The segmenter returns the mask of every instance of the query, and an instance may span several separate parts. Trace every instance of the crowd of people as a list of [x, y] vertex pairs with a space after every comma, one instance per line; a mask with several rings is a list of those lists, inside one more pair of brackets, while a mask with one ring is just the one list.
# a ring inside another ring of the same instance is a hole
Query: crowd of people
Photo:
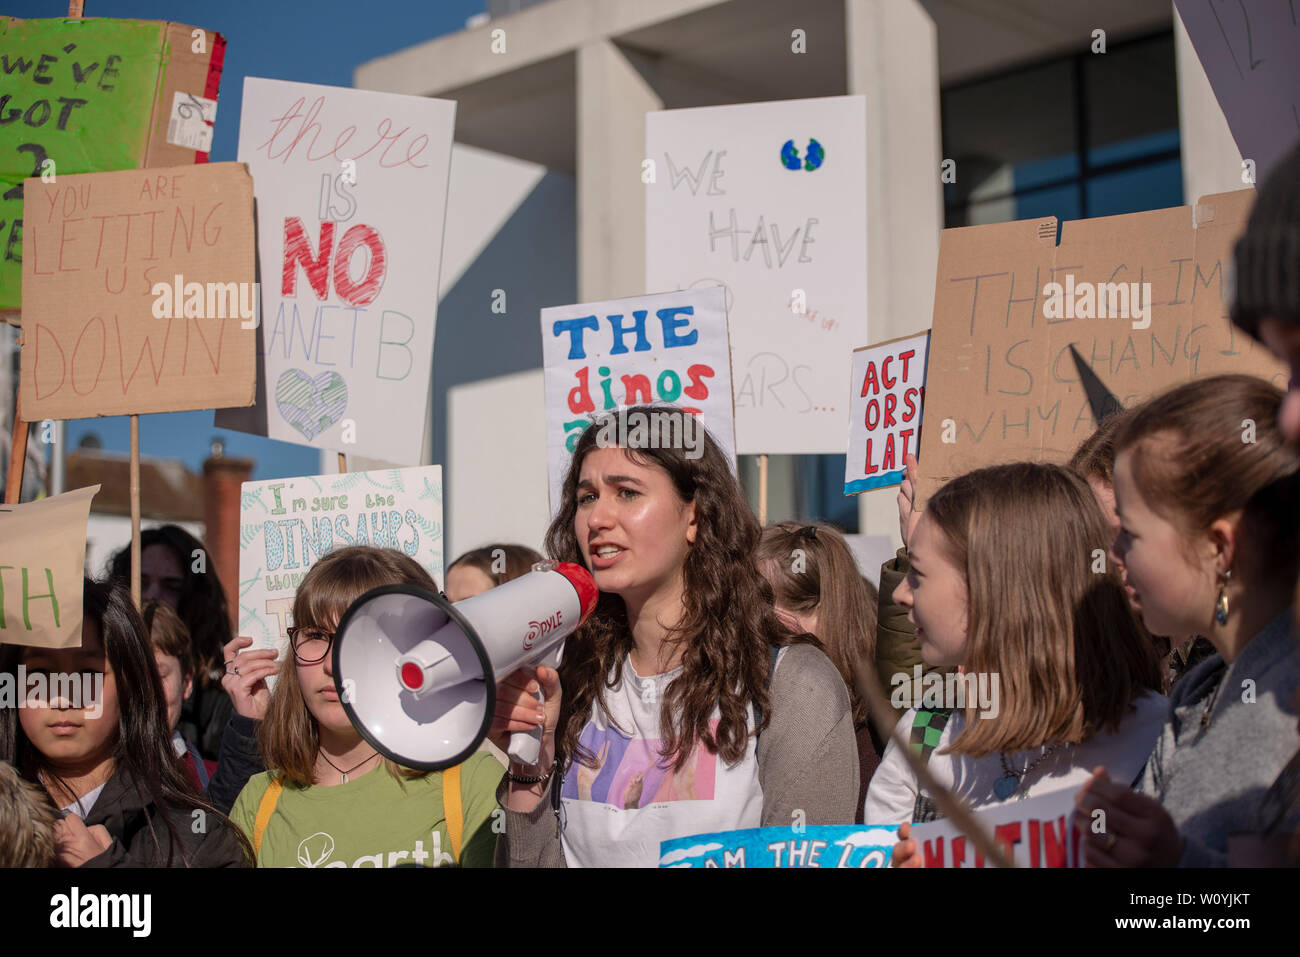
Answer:
[[[903, 549], [881, 569], [879, 593], [862, 575], [841, 533], [826, 523], [759, 525], [726, 458], [710, 436], [698, 455], [670, 442], [670, 422], [636, 408], [659, 434], [635, 448], [606, 445], [598, 419], [578, 439], [543, 552], [590, 569], [600, 593], [594, 613], [567, 639], [558, 668], [520, 669], [499, 684], [489, 737], [504, 752], [513, 733], [542, 731], [539, 758], [529, 766], [483, 751], [443, 772], [405, 768], [384, 757], [348, 719], [330, 655], [341, 616], [360, 595], [382, 584], [440, 590], [425, 568], [399, 551], [353, 545], [321, 557], [298, 585], [283, 653], [236, 635], [215, 573], [191, 571], [196, 539], [171, 526], [143, 533], [143, 609], [129, 600], [123, 552], [103, 580], [85, 580], [80, 648], [1, 647], [0, 672], [102, 674], [94, 710], [54, 699], [0, 712], [0, 864], [23, 866], [656, 866], [663, 840], [767, 825], [898, 825], [894, 866], [925, 865], [911, 828], [942, 813], [905, 749], [912, 749], [938, 787], [974, 810], [1071, 788], [1088, 866], [1229, 866], [1300, 861], [1300, 681], [1295, 607], [1300, 557], [1300, 395], [1240, 374], [1183, 383], [1103, 420], [1066, 465], [1015, 462], [961, 474], [916, 504], [920, 463], [910, 456], [898, 499]], [[1300, 386], [1300, 209], [1278, 224], [1279, 187], [1269, 181], [1237, 250], [1234, 322], [1286, 361]], [[444, 595], [457, 602], [527, 573], [542, 554], [505, 543], [467, 552], [446, 569]], [[914, 673], [996, 678], [994, 698], [936, 705], [916, 694]], [[1297, 153], [1277, 177], [1296, 175]]]

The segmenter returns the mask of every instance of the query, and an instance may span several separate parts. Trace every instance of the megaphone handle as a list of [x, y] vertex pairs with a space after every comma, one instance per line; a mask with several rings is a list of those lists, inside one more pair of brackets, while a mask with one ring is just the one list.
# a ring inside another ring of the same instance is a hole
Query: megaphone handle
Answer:
[[[539, 760], [541, 742], [544, 729], [540, 727], [531, 732], [515, 732], [510, 736], [508, 752], [508, 756], [517, 763], [529, 766], [535, 766]], [[532, 694], [540, 706], [545, 703], [545, 698], [539, 687], [538, 691]]]

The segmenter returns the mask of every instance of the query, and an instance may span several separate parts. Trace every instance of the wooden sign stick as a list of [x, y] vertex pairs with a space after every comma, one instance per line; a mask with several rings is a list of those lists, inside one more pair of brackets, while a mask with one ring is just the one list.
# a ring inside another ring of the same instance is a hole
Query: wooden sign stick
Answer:
[[20, 501], [28, 438], [28, 423], [23, 420], [21, 412], [20, 386], [15, 389], [14, 414], [11, 449], [4, 501], [8, 504], [15, 504]]
[[338, 456], [338, 469], [339, 473], [346, 473], [347, 469], [346, 454], [339, 451]]
[[131, 551], [130, 555], [131, 569], [131, 598], [138, 610], [141, 606], [141, 559], [140, 536], [140, 470], [139, 447], [139, 415], [133, 414], [129, 416], [130, 430], [129, 488], [131, 515]]
[[765, 527], [767, 523], [768, 472], [768, 457], [765, 453], [758, 456], [759, 479], [758, 504], [758, 515], [760, 526]]

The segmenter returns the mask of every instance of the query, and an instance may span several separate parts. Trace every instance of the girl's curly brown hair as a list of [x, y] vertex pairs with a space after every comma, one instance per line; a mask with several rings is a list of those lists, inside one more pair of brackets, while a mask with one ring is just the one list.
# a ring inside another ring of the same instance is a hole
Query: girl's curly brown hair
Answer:
[[[676, 771], [685, 765], [696, 739], [732, 765], [743, 758], [748, 740], [747, 716], [750, 703], [758, 707], [765, 728], [771, 710], [767, 687], [771, 646], [816, 639], [793, 635], [775, 615], [770, 588], [760, 574], [754, 558], [762, 530], [717, 444], [698, 421], [698, 448], [686, 448], [682, 430], [671, 427], [673, 412], [679, 424], [689, 413], [671, 406], [640, 406], [620, 411], [620, 415], [644, 414], [652, 425], [647, 446], [623, 450], [633, 463], [665, 469], [682, 501], [694, 502], [697, 533], [683, 566], [683, 617], [670, 632], [669, 641], [682, 644], [681, 673], [669, 686], [661, 706], [662, 753]], [[625, 660], [634, 646], [623, 600], [616, 594], [602, 594], [590, 619], [567, 640], [559, 672], [564, 693], [556, 745], [561, 756], [595, 767], [595, 756], [578, 742], [595, 702], [608, 715], [604, 693], [619, 683]], [[573, 525], [577, 509], [576, 489], [585, 457], [594, 449], [608, 417], [600, 417], [580, 435], [562, 488], [561, 507], [548, 529], [544, 545], [551, 558], [586, 566]], [[708, 728], [713, 707], [721, 709], [716, 736]]]

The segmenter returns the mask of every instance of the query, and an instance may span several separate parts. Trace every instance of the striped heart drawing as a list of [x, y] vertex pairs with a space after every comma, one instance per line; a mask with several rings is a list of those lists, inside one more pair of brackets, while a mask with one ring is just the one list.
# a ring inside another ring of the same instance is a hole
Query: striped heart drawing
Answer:
[[347, 405], [348, 393], [346, 382], [337, 372], [327, 371], [313, 378], [301, 370], [291, 368], [282, 373], [276, 384], [276, 401], [278, 410], [287, 423], [310, 440], [339, 421]]

